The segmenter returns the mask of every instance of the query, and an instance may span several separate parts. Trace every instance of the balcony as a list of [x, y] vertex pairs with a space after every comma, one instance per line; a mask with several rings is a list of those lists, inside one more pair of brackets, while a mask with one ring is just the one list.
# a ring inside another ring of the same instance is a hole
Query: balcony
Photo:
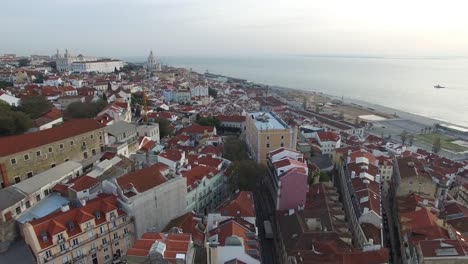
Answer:
[[64, 244], [65, 242], [66, 241], [62, 238], [63, 239], [58, 239], [57, 242], [59, 244]]

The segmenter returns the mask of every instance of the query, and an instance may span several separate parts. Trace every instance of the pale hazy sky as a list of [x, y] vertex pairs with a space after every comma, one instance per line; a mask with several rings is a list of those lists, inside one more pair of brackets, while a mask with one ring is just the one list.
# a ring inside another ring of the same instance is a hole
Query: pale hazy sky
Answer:
[[0, 53], [35, 54], [53, 54], [56, 48], [69, 49], [74, 53], [102, 56], [145, 56], [152, 48], [157, 55], [195, 55], [304, 54], [330, 54], [397, 56], [468, 56], [468, 1], [438, 0], [397, 0], [389, 1], [367, 0], [342, 1], [332, 0], [290, 0], [286, 1], [268, 0], [7, 0], [1, 2]]

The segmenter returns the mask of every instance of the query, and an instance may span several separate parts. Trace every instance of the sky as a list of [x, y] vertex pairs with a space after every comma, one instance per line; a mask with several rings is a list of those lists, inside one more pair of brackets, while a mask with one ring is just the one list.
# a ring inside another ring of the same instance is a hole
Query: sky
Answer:
[[146, 56], [150, 50], [161, 56], [178, 56], [271, 55], [275, 54], [318, 55], [401, 56], [468, 56], [468, 1], [460, 0], [397, 0], [389, 1], [367, 0], [331, 0], [183, 0], [15, 0], [1, 3], [2, 10], [0, 18], [0, 53], [14, 53], [22, 55], [39, 54], [54, 54], [57, 48], [63, 51], [66, 47], [74, 54], [82, 53], [87, 55], [123, 57], [130, 56]]

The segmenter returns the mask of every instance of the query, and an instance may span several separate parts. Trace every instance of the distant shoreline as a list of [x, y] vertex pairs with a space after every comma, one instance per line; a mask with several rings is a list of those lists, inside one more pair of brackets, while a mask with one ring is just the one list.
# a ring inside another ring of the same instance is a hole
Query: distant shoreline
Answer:
[[[417, 114], [401, 110], [371, 102], [358, 99], [355, 99], [344, 96], [344, 103], [352, 104], [356, 104], [364, 108], [371, 108], [375, 110], [370, 109], [367, 111], [376, 112], [380, 112], [384, 114], [392, 115], [396, 114], [399, 118], [404, 119], [427, 126], [432, 126], [437, 123], [440, 123], [458, 126], [467, 128], [466, 126], [455, 123], [445, 120], [433, 118], [419, 114]], [[341, 100], [343, 98], [341, 96], [333, 95], [327, 93], [311, 90], [309, 90], [279, 86], [272, 84], [266, 84], [255, 82], [250, 82], [250, 83], [264, 86], [268, 86], [274, 89], [285, 89], [313, 95], [313, 94], [317, 94], [337, 100]], [[420, 58], [386, 58], [389, 59], [468, 59], [467, 57], [449, 57], [451, 58], [443, 57], [444, 58], [438, 57], [424, 57]], [[222, 74], [219, 74], [212, 72], [209, 73], [219, 76], [235, 79], [246, 80], [243, 78], [239, 78]], [[367, 59], [386, 59], [383, 57], [372, 57], [368, 56]], [[189, 68], [177, 66], [166, 65], [170, 67], [181, 68], [189, 69]], [[201, 75], [205, 74], [197, 71], [193, 71]], [[347, 57], [356, 59], [360, 57], [351, 57]], [[332, 56], [321, 56], [326, 57], [333, 58]], [[313, 56], [311, 55], [300, 55], [303, 56]]]

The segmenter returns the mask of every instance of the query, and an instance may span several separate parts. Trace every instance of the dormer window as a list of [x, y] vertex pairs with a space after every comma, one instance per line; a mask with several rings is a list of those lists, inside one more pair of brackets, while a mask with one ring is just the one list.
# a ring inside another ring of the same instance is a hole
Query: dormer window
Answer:
[[96, 219], [100, 219], [101, 217], [101, 213], [98, 211], [94, 211], [94, 217], [95, 215]]
[[73, 221], [68, 221], [67, 224], [68, 229], [71, 231], [74, 229], [74, 225]]
[[43, 231], [41, 233], [41, 238], [43, 243], [47, 243], [48, 241], [48, 237], [47, 232]]

